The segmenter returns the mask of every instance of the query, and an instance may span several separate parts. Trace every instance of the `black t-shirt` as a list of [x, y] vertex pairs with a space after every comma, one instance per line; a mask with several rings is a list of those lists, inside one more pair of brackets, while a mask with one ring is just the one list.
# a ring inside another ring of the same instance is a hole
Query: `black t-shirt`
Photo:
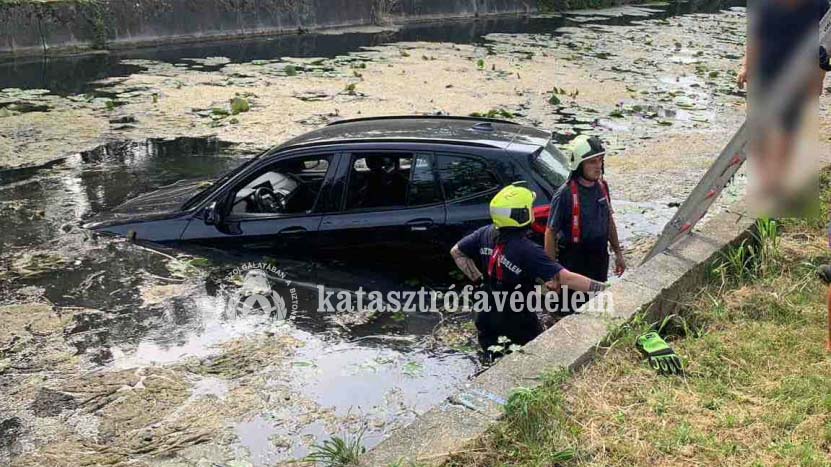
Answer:
[[[549, 281], [560, 273], [563, 269], [561, 265], [551, 260], [540, 245], [536, 244], [526, 236], [523, 231], [506, 234], [503, 238], [505, 245], [502, 259], [503, 281], [503, 288], [507, 290], [513, 290], [518, 284], [521, 289], [532, 290], [536, 285], [536, 280]], [[494, 247], [496, 246], [497, 230], [492, 224], [481, 228], [463, 238], [458, 244], [459, 249], [467, 256], [474, 259], [478, 258], [480, 270], [486, 275]]]
[[792, 0], [761, 0], [750, 9], [750, 42], [756, 53], [756, 67], [752, 72], [753, 79], [758, 79], [758, 85], [765, 86], [776, 77], [798, 50], [802, 42], [810, 37], [817, 38], [819, 22], [829, 8], [828, 0], [798, 0], [791, 6]]
[[[595, 246], [605, 250], [608, 239], [611, 207], [598, 181], [589, 187], [577, 183], [580, 198], [581, 222], [581, 244], [587, 247]], [[561, 233], [561, 243], [565, 248], [572, 243], [572, 212], [573, 206], [570, 181], [562, 186], [554, 196], [551, 203], [548, 226], [556, 233]]]

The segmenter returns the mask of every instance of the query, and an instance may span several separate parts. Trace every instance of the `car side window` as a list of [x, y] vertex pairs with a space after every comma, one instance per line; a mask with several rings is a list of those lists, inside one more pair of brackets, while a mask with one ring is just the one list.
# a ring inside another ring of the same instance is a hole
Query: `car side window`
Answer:
[[431, 155], [407, 153], [371, 153], [371, 154], [353, 154], [350, 170], [347, 197], [347, 210], [394, 207], [417, 206], [440, 202], [441, 198], [435, 179]]
[[247, 178], [234, 193], [231, 212], [234, 215], [261, 214], [301, 214], [310, 212], [314, 209], [333, 157], [331, 154], [295, 157], [270, 164]]
[[491, 190], [502, 186], [498, 180], [483, 161], [474, 158], [445, 155], [438, 155], [438, 171], [446, 200], [451, 201]]
[[420, 154], [415, 156], [415, 162], [412, 168], [410, 182], [408, 187], [407, 202], [407, 206], [417, 206], [433, 204], [442, 201], [442, 197], [435, 178], [432, 156], [427, 154]]

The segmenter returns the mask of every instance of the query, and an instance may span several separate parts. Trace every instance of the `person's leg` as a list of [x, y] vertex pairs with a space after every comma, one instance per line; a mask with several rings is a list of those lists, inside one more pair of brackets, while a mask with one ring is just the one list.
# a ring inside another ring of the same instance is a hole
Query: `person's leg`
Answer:
[[[480, 330], [478, 336], [479, 343], [482, 348], [483, 360], [487, 363], [492, 363], [511, 352], [510, 347], [514, 345], [522, 346], [533, 340], [545, 330], [536, 314], [530, 311], [518, 312], [508, 311], [505, 315], [498, 332]], [[498, 351], [491, 351], [492, 345], [502, 349]], [[507, 341], [499, 342], [500, 337], [507, 338]]]
[[475, 321], [477, 332], [477, 338], [485, 361], [491, 363], [499, 357], [502, 353], [494, 353], [491, 348], [499, 345], [499, 337], [505, 335], [503, 327], [503, 312], [493, 310], [486, 312], [478, 312]]
[[497, 345], [498, 337], [492, 333], [485, 331], [484, 332], [480, 330], [478, 332], [477, 339], [481, 349], [481, 353], [483, 358], [486, 362], [492, 362], [496, 359], [496, 355], [490, 350], [493, 346]]
[[823, 282], [828, 287], [827, 306], [828, 313], [827, 330], [828, 334], [826, 342], [826, 350], [831, 353], [831, 265], [822, 265], [817, 270], [818, 275]]
[[762, 205], [777, 209], [788, 193], [788, 187], [786, 181], [793, 162], [797, 136], [800, 130], [807, 101], [804, 95], [799, 95], [780, 112], [774, 122], [765, 128], [762, 135], [756, 136], [761, 144], [753, 146], [758, 150], [757, 171], [753, 174], [758, 177], [758, 192], [762, 197]]
[[758, 152], [754, 154], [755, 158], [755, 165], [756, 169], [754, 174], [757, 178], [758, 193], [766, 199], [776, 192], [776, 187], [778, 174], [777, 169], [781, 162], [780, 156], [785, 146], [785, 142], [780, 128], [770, 128], [770, 131], [759, 138], [762, 140], [758, 146]]
[[827, 309], [828, 307], [828, 335], [826, 343], [826, 351], [831, 352], [831, 285], [828, 288]]
[[[608, 252], [606, 239], [583, 246], [582, 251], [582, 256], [578, 262], [580, 267], [572, 271], [583, 275], [593, 280], [600, 282], [606, 282], [608, 279], [610, 257]], [[569, 306], [572, 312], [576, 312], [587, 302], [593, 297], [587, 292], [570, 291]]]
[[[570, 245], [567, 249], [561, 250], [559, 261], [562, 266], [569, 271], [589, 277], [593, 271], [590, 251], [586, 250], [583, 245]], [[582, 293], [563, 287], [559, 295], [558, 306], [556, 312], [560, 314], [574, 314], [584, 301], [581, 297]]]
[[[577, 272], [574, 270], [579, 268], [577, 261], [580, 252], [574, 251], [580, 247], [569, 245], [567, 248], [560, 247], [558, 258], [558, 263], [568, 270]], [[549, 310], [549, 313], [568, 314], [574, 311], [569, 308], [569, 303], [570, 291], [564, 287], [558, 292], [558, 298], [556, 306]]]
[[518, 345], [524, 345], [534, 339], [544, 331], [543, 327], [535, 313], [528, 311], [514, 313], [510, 333], [508, 336], [512, 343]]

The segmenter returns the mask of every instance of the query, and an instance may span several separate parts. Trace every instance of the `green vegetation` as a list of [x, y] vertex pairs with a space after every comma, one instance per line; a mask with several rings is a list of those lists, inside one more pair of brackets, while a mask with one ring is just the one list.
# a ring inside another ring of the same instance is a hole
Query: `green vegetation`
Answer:
[[500, 119], [498, 118], [510, 119], [514, 117], [514, 114], [504, 109], [500, 108], [501, 109], [492, 109], [487, 111], [483, 113], [479, 112], [474, 112], [468, 115], [472, 117], [485, 118]]
[[105, 106], [105, 107], [108, 111], [112, 111], [116, 108], [125, 105], [125, 102], [123, 101], [113, 99], [109, 99], [104, 102]]
[[230, 100], [231, 112], [232, 115], [237, 115], [244, 112], [248, 112], [250, 109], [250, 103], [246, 98], [237, 96]]
[[107, 45], [109, 32], [111, 28], [108, 24], [110, 20], [103, 0], [76, 0], [72, 1], [60, 0], [0, 0], [0, 7], [5, 6], [21, 5], [28, 4], [35, 5], [40, 15], [52, 8], [54, 4], [66, 3], [77, 5], [79, 11], [84, 20], [88, 22], [92, 29], [93, 34], [92, 41], [93, 48], [98, 49], [106, 49]]
[[569, 92], [562, 88], [559, 88], [555, 86], [552, 90], [552, 94], [548, 100], [549, 104], [557, 106], [561, 104], [561, 100], [559, 96], [567, 96], [574, 99], [579, 95], [579, 90], [576, 89], [570, 92]]
[[92, 25], [94, 32], [93, 47], [97, 49], [107, 49], [108, 30], [106, 12], [102, 2], [98, 0], [83, 0], [79, 2], [85, 17]]
[[352, 465], [356, 465], [359, 457], [366, 451], [362, 444], [362, 440], [364, 432], [362, 429], [354, 438], [347, 437], [346, 439], [335, 436], [311, 447], [310, 454], [303, 460], [327, 467], [335, 467]]
[[[822, 209], [814, 216], [797, 220], [759, 220], [751, 237], [722, 254], [711, 266], [709, 283], [703, 289], [682, 299], [678, 312], [654, 323], [642, 315], [612, 332], [595, 364], [578, 372], [543, 376], [542, 385], [535, 389], [518, 388], [507, 402], [504, 419], [488, 432], [486, 437], [446, 462], [450, 466], [497, 465], [828, 465], [831, 442], [831, 361], [825, 351], [826, 290], [815, 275], [815, 267], [830, 260], [824, 228], [828, 214], [829, 174], [823, 173]], [[685, 376], [660, 376], [648, 366], [634, 347], [636, 337], [649, 329], [659, 332], [684, 360]]]

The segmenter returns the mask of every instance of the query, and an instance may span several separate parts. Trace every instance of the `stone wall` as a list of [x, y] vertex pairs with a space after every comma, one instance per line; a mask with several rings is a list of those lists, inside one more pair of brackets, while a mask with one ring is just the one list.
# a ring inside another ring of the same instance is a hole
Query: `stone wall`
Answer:
[[525, 14], [536, 11], [536, 0], [68, 0], [53, 2], [0, 2], [0, 56], [23, 55], [143, 46], [179, 42], [189, 42], [328, 29], [439, 19], [505, 14]]

